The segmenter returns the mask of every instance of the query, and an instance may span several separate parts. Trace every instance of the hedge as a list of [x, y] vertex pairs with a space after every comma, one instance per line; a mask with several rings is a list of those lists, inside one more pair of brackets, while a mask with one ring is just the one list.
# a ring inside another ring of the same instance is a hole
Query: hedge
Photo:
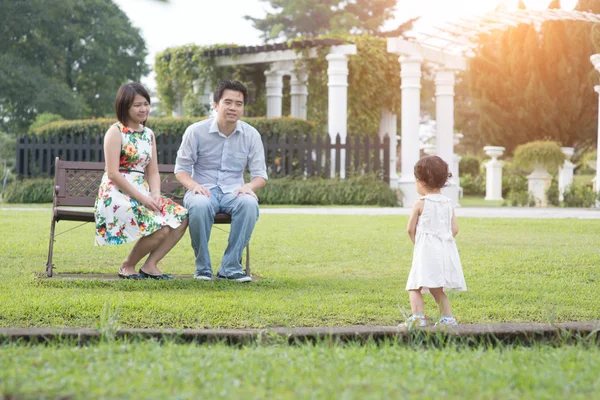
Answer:
[[[33, 130], [34, 134], [42, 136], [57, 136], [61, 137], [69, 135], [79, 135], [88, 133], [92, 135], [104, 135], [110, 126], [116, 122], [116, 119], [104, 118], [99, 119], [79, 120], [68, 120], [52, 122]], [[278, 135], [286, 134], [295, 136], [305, 134], [314, 135], [315, 131], [312, 123], [299, 119], [287, 117], [276, 118], [254, 117], [241, 119], [257, 129], [263, 136]], [[158, 118], [149, 118], [147, 126], [155, 132], [157, 136], [165, 133], [172, 134], [183, 134], [188, 126], [196, 122], [206, 119], [208, 117], [162, 117]]]
[[[358, 177], [354, 177], [343, 180], [337, 179], [312, 178], [306, 179], [289, 177], [269, 180], [268, 184], [257, 193], [261, 204], [319, 205], [374, 205], [392, 207], [399, 206], [398, 196], [400, 192], [390, 189], [388, 185], [373, 174], [369, 174]], [[4, 201], [8, 203], [52, 203], [52, 196], [53, 179], [46, 178], [12, 182], [7, 188], [4, 195]]]

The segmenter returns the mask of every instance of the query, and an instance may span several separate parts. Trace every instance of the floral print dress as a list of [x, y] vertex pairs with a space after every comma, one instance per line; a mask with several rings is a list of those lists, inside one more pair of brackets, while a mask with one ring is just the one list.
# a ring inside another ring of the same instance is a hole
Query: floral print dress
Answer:
[[[132, 242], [142, 237], [150, 235], [165, 226], [177, 229], [187, 216], [187, 210], [173, 201], [164, 197], [161, 198], [161, 204], [160, 213], [154, 213], [136, 200], [131, 198], [123, 192], [110, 180], [105, 172], [102, 178], [95, 204], [95, 215], [96, 229], [95, 246], [114, 245]], [[150, 195], [150, 189], [145, 177], [145, 167], [151, 162], [153, 142], [153, 133], [148, 127], [139, 133], [119, 123], [117, 123], [122, 139], [119, 169], [123, 177], [138, 190], [146, 195]]]

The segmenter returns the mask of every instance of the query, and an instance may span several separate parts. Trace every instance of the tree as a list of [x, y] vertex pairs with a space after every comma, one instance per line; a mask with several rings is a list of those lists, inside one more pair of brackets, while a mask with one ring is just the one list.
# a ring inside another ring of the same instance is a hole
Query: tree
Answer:
[[600, 0], [579, 0], [575, 8], [574, 9], [578, 11], [588, 12], [598, 14], [600, 13]]
[[517, 145], [535, 140], [554, 140], [565, 146], [575, 146], [582, 148], [591, 145], [596, 135], [598, 104], [593, 88], [593, 68], [588, 59], [594, 50], [590, 34], [593, 24], [580, 21], [547, 21], [542, 24], [538, 31], [533, 25], [522, 24], [502, 32], [497, 31], [482, 39], [475, 58], [471, 61], [470, 84], [474, 99], [474, 103], [480, 114], [479, 131], [486, 144], [506, 146], [510, 152]]
[[23, 132], [39, 112], [50, 112], [69, 118], [102, 116], [112, 111], [116, 91], [123, 82], [137, 80], [149, 70], [144, 61], [147, 51], [139, 31], [131, 25], [125, 14], [110, 0], [0, 0], [0, 112], [0, 124], [5, 125], [6, 130]]
[[561, 4], [560, 0], [552, 0], [548, 6], [548, 9], [561, 9]]
[[415, 19], [407, 21], [394, 30], [387, 32], [382, 31], [383, 24], [393, 17], [393, 13], [397, 0], [306, 0], [302, 1], [290, 0], [260, 0], [269, 4], [275, 10], [262, 18], [244, 17], [252, 22], [255, 28], [263, 32], [262, 37], [267, 41], [281, 39], [292, 39], [300, 37], [315, 37], [330, 34], [359, 34], [366, 33], [379, 36], [399, 35], [404, 31], [411, 28]]

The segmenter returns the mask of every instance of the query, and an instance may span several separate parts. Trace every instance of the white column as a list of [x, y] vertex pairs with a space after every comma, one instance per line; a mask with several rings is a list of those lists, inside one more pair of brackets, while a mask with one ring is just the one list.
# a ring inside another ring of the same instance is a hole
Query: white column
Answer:
[[396, 170], [397, 158], [397, 149], [398, 145], [397, 136], [397, 116], [387, 109], [383, 109], [382, 111], [380, 123], [380, 130], [379, 135], [381, 140], [383, 141], [386, 134], [388, 135], [390, 142], [390, 187], [397, 190], [399, 177]]
[[203, 93], [201, 97], [201, 102], [209, 107], [209, 110], [212, 110], [213, 100], [213, 94], [210, 80], [208, 78], [204, 83], [203, 89]]
[[[345, 144], [347, 133], [347, 107], [348, 101], [347, 97], [348, 89], [348, 55], [333, 53], [326, 56], [328, 63], [328, 131], [332, 143], [335, 143], [336, 137], [339, 133], [341, 139], [341, 143]], [[341, 151], [339, 178], [345, 178], [345, 152]], [[335, 156], [332, 149], [331, 166], [331, 176], [335, 177]]]
[[277, 118], [282, 116], [283, 81], [283, 73], [276, 69], [265, 71], [266, 81], [267, 114], [267, 118]]
[[292, 72], [290, 83], [291, 107], [291, 117], [307, 120], [307, 108], [308, 88], [306, 82], [306, 75], [302, 73], [296, 74]]
[[573, 178], [574, 164], [570, 160], [574, 153], [574, 147], [562, 147], [561, 149], [566, 157], [563, 164], [559, 169], [558, 177], [559, 197], [559, 201], [564, 201], [564, 193], [566, 188], [573, 183]]
[[497, 158], [503, 155], [505, 148], [497, 146], [487, 146], [483, 148], [488, 156], [493, 158], [485, 164], [486, 170], [486, 193], [485, 200], [503, 200], [502, 195], [502, 168], [504, 164], [503, 162], [498, 160]]
[[[454, 92], [455, 79], [454, 71], [445, 69], [439, 69], [436, 73], [435, 79], [436, 91], [436, 120], [437, 124], [436, 147], [436, 154], [446, 162], [451, 170], [454, 162]], [[456, 179], [454, 176], [449, 179], [448, 185], [442, 189], [442, 193], [451, 199], [454, 206], [458, 205], [458, 192]]]
[[[596, 162], [596, 175], [593, 180], [594, 184], [594, 189], [596, 193], [600, 193], [600, 122], [598, 128], [598, 135], [597, 148], [598, 156]], [[594, 68], [600, 73], [600, 54], [595, 54], [590, 57], [590, 60], [594, 66]], [[600, 95], [600, 85], [596, 85], [594, 88], [596, 92]], [[596, 207], [600, 207], [600, 201], [596, 202]], [[600, 107], [599, 109], [599, 122], [600, 120]]]
[[399, 181], [399, 187], [403, 194], [403, 207], [411, 207], [419, 196], [416, 190], [414, 174], [414, 167], [420, 156], [419, 130], [420, 116], [421, 65], [424, 60], [419, 54], [408, 56], [402, 56], [398, 59], [401, 65], [401, 89], [402, 93], [401, 124], [401, 175]]
[[[596, 175], [594, 179], [594, 188], [595, 192], [600, 194], [600, 122], [598, 128], [597, 147], [596, 170]], [[594, 89], [600, 96], [600, 85], [596, 85]], [[595, 206], [600, 207], [600, 202], [597, 202]], [[599, 122], [600, 120], [600, 106], [599, 108]], [[595, 67], [598, 69], [598, 66]]]
[[[455, 178], [457, 185], [457, 190], [459, 195], [459, 199], [463, 197], [463, 190], [460, 184], [459, 164], [462, 157], [454, 153], [453, 158], [453, 164], [451, 172]], [[454, 146], [457, 146], [460, 142], [460, 140], [465, 136], [461, 133], [454, 133]]]

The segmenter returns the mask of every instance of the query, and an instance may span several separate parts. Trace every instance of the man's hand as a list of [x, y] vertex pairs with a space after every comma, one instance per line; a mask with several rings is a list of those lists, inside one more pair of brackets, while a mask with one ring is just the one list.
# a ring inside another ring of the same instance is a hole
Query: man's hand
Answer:
[[258, 201], [258, 198], [251, 187], [247, 184], [234, 192], [234, 194], [236, 197], [241, 194], [245, 194], [249, 195], [253, 197]]
[[195, 184], [190, 190], [191, 190], [193, 194], [199, 194], [203, 195], [207, 197], [211, 197], [211, 195], [210, 190], [203, 186], [199, 184]]

